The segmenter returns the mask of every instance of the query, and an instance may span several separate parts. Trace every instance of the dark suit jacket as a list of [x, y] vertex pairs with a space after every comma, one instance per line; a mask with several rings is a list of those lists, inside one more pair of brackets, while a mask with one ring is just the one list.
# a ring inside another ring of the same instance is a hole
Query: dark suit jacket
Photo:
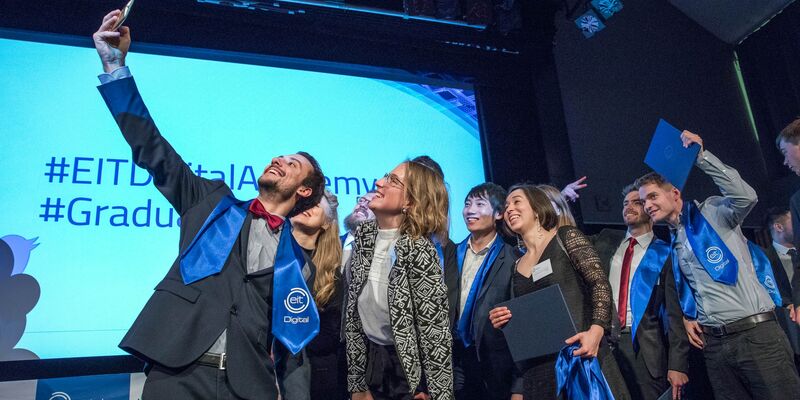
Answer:
[[782, 306], [786, 306], [792, 304], [792, 287], [782, 263], [777, 252], [771, 244], [766, 248], [762, 248], [770, 262], [775, 279], [782, 301]]
[[[180, 271], [180, 257], [176, 259], [119, 345], [122, 349], [150, 363], [156, 363], [169, 368], [182, 368], [193, 362], [213, 344], [223, 331], [227, 329], [227, 377], [234, 392], [239, 396], [250, 399], [277, 398], [274, 368], [269, 354], [273, 338], [271, 334], [272, 267], [250, 274], [246, 273], [248, 235], [252, 218], [249, 212], [238, 237], [221, 272], [188, 285], [183, 283]], [[184, 252], [220, 199], [233, 193], [224, 183], [197, 177], [160, 133], [148, 113], [132, 78], [125, 78], [103, 85], [99, 89], [131, 149], [134, 162], [151, 174], [155, 186], [181, 216], [179, 255]]]
[[[790, 200], [790, 209], [793, 227], [798, 227], [794, 229], [794, 246], [800, 250], [800, 190], [793, 194]], [[800, 265], [794, 265], [794, 274], [791, 282], [792, 292], [792, 303], [796, 305], [800, 303], [800, 272]]]
[[[651, 376], [658, 377], [666, 376], [667, 369], [687, 373], [689, 348], [688, 338], [682, 320], [682, 314], [678, 300], [671, 260], [669, 257], [662, 270], [658, 284], [653, 290], [645, 314], [639, 324], [636, 337], [639, 350], [639, 356], [644, 357], [645, 364]], [[593, 236], [592, 240], [597, 250], [606, 273], [610, 272], [610, 264], [614, 254], [626, 236], [626, 232], [622, 230], [605, 229], [598, 234]], [[668, 316], [669, 334], [665, 337], [663, 332], [659, 312], [661, 304], [665, 304]]]
[[327, 397], [333, 400], [338, 400], [347, 396], [346, 380], [347, 376], [345, 345], [340, 339], [341, 326], [343, 310], [342, 306], [344, 294], [341, 282], [341, 273], [336, 271], [336, 286], [335, 291], [326, 305], [319, 309], [320, 321], [320, 332], [305, 348], [307, 354], [311, 364], [311, 399], [322, 399]]
[[[507, 370], [501, 375], [511, 377], [514, 372], [514, 364], [509, 351], [502, 331], [494, 328], [488, 318], [490, 310], [494, 308], [496, 304], [509, 300], [511, 296], [511, 282], [517, 257], [515, 250], [510, 246], [504, 243], [502, 249], [493, 263], [478, 294], [475, 306], [472, 327], [474, 334], [474, 345], [478, 358], [484, 366], [501, 370]], [[451, 325], [455, 341], [458, 321], [461, 288], [460, 284], [461, 280], [456, 252], [456, 245], [449, 241], [450, 246], [445, 246], [445, 281], [448, 291], [448, 301], [451, 311]], [[522, 389], [509, 387], [500, 390], [514, 390], [518, 392]], [[502, 238], [498, 235], [496, 239], [502, 242]], [[452, 254], [448, 251], [451, 246]]]

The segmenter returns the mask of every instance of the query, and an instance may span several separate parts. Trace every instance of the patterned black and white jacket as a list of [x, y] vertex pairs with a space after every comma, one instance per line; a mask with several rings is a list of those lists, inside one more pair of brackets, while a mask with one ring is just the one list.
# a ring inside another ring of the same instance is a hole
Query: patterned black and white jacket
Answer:
[[[442, 271], [436, 250], [431, 241], [425, 238], [413, 239], [404, 233], [397, 241], [395, 247], [396, 259], [389, 276], [388, 297], [391, 325], [397, 353], [410, 388], [415, 388], [419, 385], [423, 368], [429, 392], [433, 400], [451, 400], [453, 396], [452, 345], [448, 316], [447, 289], [442, 278]], [[348, 299], [345, 311], [345, 329], [348, 372], [348, 389], [351, 393], [366, 391], [367, 339], [364, 333], [358, 310], [358, 298], [368, 278], [378, 230], [376, 221], [368, 221], [361, 224], [356, 232], [351, 262], [351, 280], [347, 295]]]

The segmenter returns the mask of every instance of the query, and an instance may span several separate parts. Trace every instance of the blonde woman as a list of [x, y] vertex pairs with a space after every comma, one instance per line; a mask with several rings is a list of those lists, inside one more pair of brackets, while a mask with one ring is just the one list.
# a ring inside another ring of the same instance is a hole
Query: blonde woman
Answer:
[[342, 252], [339, 236], [337, 207], [338, 203], [336, 196], [326, 189], [324, 195], [318, 205], [297, 215], [292, 218], [293, 234], [298, 243], [309, 255], [315, 271], [313, 289], [314, 297], [320, 316], [320, 332], [305, 348], [311, 367], [310, 384], [310, 399], [340, 400], [347, 397], [346, 384], [346, 363], [343, 345], [340, 341], [340, 333], [343, 292], [341, 282], [340, 267]]
[[357, 230], [351, 262], [352, 275], [345, 312], [345, 328], [348, 370], [348, 388], [353, 400], [410, 400], [423, 379], [433, 400], [451, 400], [453, 396], [451, 337], [448, 316], [447, 290], [442, 278], [442, 270], [437, 252], [430, 238], [435, 236], [444, 241], [447, 229], [448, 196], [441, 175], [421, 162], [407, 161], [400, 164], [376, 183], [376, 193], [369, 206], [375, 215], [375, 220], [362, 223]]

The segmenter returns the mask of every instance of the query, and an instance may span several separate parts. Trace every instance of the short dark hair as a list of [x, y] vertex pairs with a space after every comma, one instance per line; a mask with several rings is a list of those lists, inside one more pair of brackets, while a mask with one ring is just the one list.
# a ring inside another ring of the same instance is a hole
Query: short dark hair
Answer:
[[640, 177], [634, 182], [634, 186], [638, 189], [646, 185], [651, 184], [655, 184], [665, 189], [673, 187], [673, 185], [662, 175], [658, 173], [653, 171], [646, 174]]
[[409, 160], [423, 165], [431, 169], [439, 175], [444, 182], [444, 174], [440, 164], [427, 155], [421, 155]]
[[775, 206], [777, 207], [772, 207], [767, 210], [763, 221], [765, 229], [771, 232], [773, 224], [780, 222], [783, 218], [788, 217], [785, 215], [790, 213], [789, 207], [781, 206]]
[[550, 200], [546, 193], [541, 189], [531, 184], [515, 184], [508, 191], [509, 194], [517, 189], [522, 190], [530, 205], [539, 219], [542, 228], [549, 230], [558, 226], [559, 217]]
[[796, 118], [796, 119], [783, 128], [780, 132], [776, 138], [776, 146], [780, 149], [780, 143], [784, 141], [795, 145], [800, 144], [800, 118]]
[[471, 198], [483, 198], [487, 199], [493, 208], [494, 212], [502, 214], [505, 208], [505, 200], [508, 193], [501, 186], [491, 182], [485, 182], [474, 187], [469, 191], [465, 198], [465, 202]]
[[324, 193], [325, 185], [324, 175], [318, 162], [315, 158], [308, 153], [300, 150], [297, 154], [307, 159], [312, 167], [312, 171], [302, 180], [301, 184], [311, 189], [312, 191], [311, 195], [307, 197], [302, 197], [298, 199], [293, 209], [287, 217], [291, 217], [309, 209], [319, 204]]
[[639, 188], [635, 183], [628, 184], [624, 186], [621, 192], [623, 199], [630, 193], [633, 192], [637, 192]]

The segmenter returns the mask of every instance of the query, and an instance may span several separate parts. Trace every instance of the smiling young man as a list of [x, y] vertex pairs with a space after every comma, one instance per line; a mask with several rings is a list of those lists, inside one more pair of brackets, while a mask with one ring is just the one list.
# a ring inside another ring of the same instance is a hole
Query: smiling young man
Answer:
[[683, 200], [680, 191], [657, 173], [649, 173], [636, 181], [646, 211], [654, 222], [666, 222], [671, 230], [676, 282], [684, 314], [697, 320], [686, 322], [690, 343], [703, 349], [707, 372], [717, 400], [766, 399], [800, 399], [800, 380], [792, 360], [791, 348], [774, 315], [775, 303], [768, 290], [771, 284], [774, 293], [774, 278], [767, 279], [769, 266], [757, 265], [758, 256], [742, 233], [741, 224], [757, 201], [756, 193], [733, 168], [724, 164], [715, 156], [703, 148], [703, 140], [697, 135], [685, 130], [681, 136], [685, 148], [695, 143], [701, 147], [695, 165], [712, 179], [724, 196], [711, 196], [701, 203]]
[[[800, 177], [800, 117], [785, 127], [779, 134], [776, 140], [776, 144], [784, 157], [784, 163], [791, 171]], [[792, 261], [794, 272], [792, 282], [792, 302], [795, 304], [800, 304], [800, 273], [797, 272], [800, 267], [800, 260], [796, 258]], [[800, 189], [792, 195], [790, 200], [791, 222], [792, 226], [800, 226]], [[800, 229], [794, 231], [792, 242], [795, 248], [800, 248]], [[795, 313], [795, 318], [796, 322], [800, 323], [800, 318]]]
[[286, 219], [318, 204], [324, 190], [324, 177], [315, 159], [305, 152], [273, 158], [258, 179], [258, 196], [251, 201], [238, 201], [224, 182], [205, 179], [194, 175], [190, 168], [160, 133], [149, 113], [124, 62], [130, 43], [130, 32], [127, 27], [111, 30], [121, 13], [117, 9], [107, 15], [93, 38], [104, 69], [99, 90], [132, 151], [134, 162], [151, 174], [155, 186], [181, 216], [179, 255], [121, 342], [121, 348], [148, 363], [142, 399], [278, 399], [277, 383], [285, 383], [289, 399], [308, 398], [308, 379], [297, 373], [300, 364], [286, 352], [298, 353], [319, 331], [319, 316], [306, 284], [313, 276], [301, 248], [292, 237], [290, 224]]
[[462, 216], [470, 235], [457, 246], [458, 269], [449, 273], [457, 273], [457, 278], [449, 280], [450, 306], [456, 309], [451, 322], [454, 335], [454, 356], [455, 394], [457, 400], [478, 399], [509, 399], [512, 391], [512, 373], [514, 366], [502, 332], [492, 327], [488, 318], [489, 312], [496, 304], [511, 299], [510, 283], [516, 257], [513, 248], [505, 243], [498, 233], [498, 229], [502, 224], [502, 216], [506, 194], [504, 188], [492, 183], [484, 183], [471, 189], [465, 199]]
[[[688, 381], [688, 357], [689, 345], [680, 315], [680, 306], [676, 303], [674, 278], [669, 257], [669, 245], [654, 236], [652, 221], [644, 210], [637, 188], [632, 184], [623, 188], [622, 216], [627, 230], [605, 229], [592, 238], [610, 281], [617, 319], [620, 326], [620, 337], [612, 352], [619, 366], [632, 397], [636, 399], [656, 400], [671, 384], [674, 398], [681, 398], [681, 389]], [[663, 329], [669, 326], [669, 332], [666, 336]], [[663, 320], [668, 315], [669, 321]]]

